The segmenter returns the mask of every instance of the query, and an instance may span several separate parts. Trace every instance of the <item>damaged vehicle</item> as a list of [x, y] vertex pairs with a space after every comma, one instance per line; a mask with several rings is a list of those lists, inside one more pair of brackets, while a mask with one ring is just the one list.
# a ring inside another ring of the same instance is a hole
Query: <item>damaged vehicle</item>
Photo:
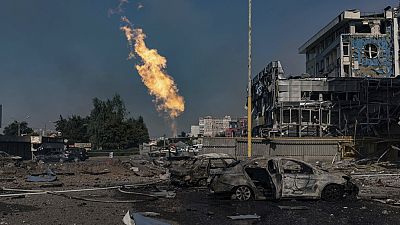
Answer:
[[213, 176], [219, 174], [226, 168], [230, 166], [235, 164], [236, 159], [231, 156], [227, 154], [221, 153], [209, 153], [196, 156], [186, 161], [181, 165], [175, 166], [170, 169], [171, 177], [171, 182], [178, 185], [197, 186], [207, 186], [211, 180]]
[[296, 198], [319, 199], [330, 201], [340, 199], [346, 196], [356, 196], [359, 189], [352, 179], [347, 175], [339, 173], [330, 173], [314, 167], [302, 161], [296, 159], [277, 157], [272, 158], [260, 158], [238, 164], [232, 167], [224, 169], [222, 173], [214, 177], [210, 186], [212, 191], [217, 194], [228, 194], [233, 198], [242, 201], [246, 201], [251, 199], [260, 200], [267, 200], [265, 199], [277, 200], [285, 198]]
[[11, 155], [4, 151], [0, 151], [0, 162], [1, 166], [13, 164], [14, 165], [20, 165], [22, 161], [22, 157], [18, 156]]

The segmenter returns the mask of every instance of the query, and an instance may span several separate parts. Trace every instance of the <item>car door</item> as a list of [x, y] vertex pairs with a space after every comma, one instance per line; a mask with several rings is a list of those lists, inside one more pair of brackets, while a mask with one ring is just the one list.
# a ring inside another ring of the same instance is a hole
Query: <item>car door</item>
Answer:
[[282, 185], [282, 197], [314, 197], [316, 193], [316, 177], [314, 173], [312, 168], [304, 163], [296, 160], [288, 159], [281, 159]]
[[282, 196], [282, 174], [279, 173], [279, 166], [277, 161], [273, 159], [270, 159], [267, 163], [267, 169], [269, 173], [273, 183], [275, 187], [275, 199], [280, 199]]
[[196, 182], [202, 179], [207, 179], [208, 177], [209, 163], [209, 159], [200, 159], [195, 162], [195, 166], [191, 169], [192, 177], [192, 182]]

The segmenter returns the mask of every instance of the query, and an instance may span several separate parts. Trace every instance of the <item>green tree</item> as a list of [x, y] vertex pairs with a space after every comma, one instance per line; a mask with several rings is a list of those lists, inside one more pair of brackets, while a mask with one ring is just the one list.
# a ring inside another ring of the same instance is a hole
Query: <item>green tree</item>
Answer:
[[115, 95], [111, 100], [107, 99], [105, 102], [97, 98], [93, 98], [93, 108], [90, 115], [88, 130], [90, 136], [90, 140], [95, 148], [102, 149], [120, 149], [124, 148], [127, 143], [126, 137], [124, 137], [125, 130], [124, 121], [125, 115], [127, 114], [124, 102], [122, 101], [121, 96]]
[[95, 98], [93, 100], [93, 107], [89, 116], [85, 118], [74, 115], [66, 119], [61, 116], [59, 120], [56, 123], [56, 130], [61, 132], [63, 136], [71, 142], [91, 142], [94, 149], [122, 149], [136, 147], [140, 144], [149, 140], [149, 133], [142, 117], [140, 116], [136, 119], [132, 118], [127, 118], [128, 113], [127, 113], [125, 105], [122, 99], [119, 95], [115, 95], [112, 99], [102, 100]]
[[131, 118], [127, 119], [125, 123], [126, 129], [125, 138], [126, 136], [126, 144], [128, 148], [131, 147], [137, 147], [138, 145], [149, 141], [149, 135], [148, 130], [142, 116], [139, 116], [137, 120], [133, 118]]
[[9, 136], [18, 136], [18, 127], [20, 131], [20, 135], [30, 135], [33, 133], [33, 129], [29, 127], [28, 128], [28, 123], [25, 121], [20, 122], [16, 121], [13, 121], [12, 123], [5, 127], [3, 131], [4, 135]]
[[60, 114], [60, 119], [54, 123], [57, 131], [61, 132], [62, 137], [66, 139], [71, 143], [82, 142], [89, 142], [89, 138], [87, 130], [89, 120], [88, 116], [84, 118], [78, 115], [73, 115], [67, 118], [68, 119], [63, 118]]

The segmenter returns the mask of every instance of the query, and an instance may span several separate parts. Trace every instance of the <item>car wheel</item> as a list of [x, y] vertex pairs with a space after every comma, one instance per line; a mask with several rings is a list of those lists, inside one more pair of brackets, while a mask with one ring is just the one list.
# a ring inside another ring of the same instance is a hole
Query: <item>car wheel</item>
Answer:
[[207, 180], [208, 179], [204, 178], [197, 181], [197, 186], [207, 186], [208, 185]]
[[252, 195], [252, 193], [249, 187], [247, 186], [240, 186], [236, 188], [235, 187], [234, 193], [237, 200], [242, 201], [247, 201], [251, 199]]
[[329, 201], [334, 201], [343, 198], [344, 193], [344, 189], [341, 185], [333, 184], [329, 184], [331, 185], [327, 185], [323, 190], [321, 194], [321, 198], [324, 200]]

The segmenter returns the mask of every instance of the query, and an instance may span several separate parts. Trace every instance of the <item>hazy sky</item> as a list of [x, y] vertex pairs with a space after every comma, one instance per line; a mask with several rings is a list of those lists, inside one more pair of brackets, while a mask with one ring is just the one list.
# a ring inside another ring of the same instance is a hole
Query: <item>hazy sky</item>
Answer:
[[[171, 134], [170, 129], [164, 118], [154, 107], [153, 98], [148, 93], [134, 67], [135, 62], [126, 60], [129, 52], [125, 37], [119, 28], [121, 24], [118, 15], [108, 16], [108, 10], [117, 6], [118, 0], [0, 0], [0, 104], [3, 104], [3, 126], [15, 119], [22, 120], [29, 114], [28, 122], [35, 128], [52, 127], [51, 122], [57, 120], [60, 115], [67, 116], [73, 114], [88, 115], [92, 106], [92, 97], [110, 98], [116, 93], [121, 94], [132, 117], [143, 116], [152, 137], [164, 134]], [[199, 116], [245, 115], [244, 105], [246, 96], [247, 68], [247, 0], [130, 0], [123, 14], [130, 18], [136, 27], [141, 27], [148, 36], [146, 40], [148, 47], [157, 49], [168, 61], [168, 72], [175, 80], [181, 94], [185, 97], [186, 110], [178, 119], [178, 130], [189, 131], [191, 124], [197, 124]], [[271, 60], [281, 60], [287, 74], [304, 73], [305, 56], [298, 54], [298, 47], [341, 12], [347, 9], [358, 9], [368, 12], [382, 11], [388, 5], [395, 6], [399, 1], [377, 0], [339, 0], [331, 1], [309, 0], [285, 1], [253, 0], [253, 73], [258, 73]], [[137, 10], [139, 2], [145, 7]]]

